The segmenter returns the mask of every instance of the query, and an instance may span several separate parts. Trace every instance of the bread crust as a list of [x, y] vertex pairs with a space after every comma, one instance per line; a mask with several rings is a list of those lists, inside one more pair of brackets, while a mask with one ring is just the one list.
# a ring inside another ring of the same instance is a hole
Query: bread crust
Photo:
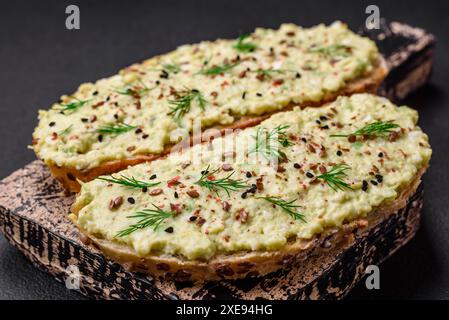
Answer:
[[[162, 277], [179, 281], [190, 281], [194, 282], [243, 279], [247, 277], [262, 276], [280, 269], [289, 269], [296, 263], [300, 263], [310, 255], [325, 254], [331, 247], [348, 245], [354, 241], [354, 234], [364, 235], [387, 217], [406, 207], [408, 201], [416, 191], [421, 182], [421, 178], [428, 166], [420, 169], [411, 183], [400, 191], [397, 198], [392, 202], [377, 208], [365, 217], [346, 222], [339, 228], [327, 228], [320, 234], [309, 240], [292, 240], [282, 250], [245, 252], [216, 256], [208, 261], [195, 261], [156, 253], [141, 257], [131, 248], [87, 233], [80, 228], [80, 237], [85, 240], [84, 243], [98, 248], [108, 257], [120, 263], [129, 271], [145, 273], [158, 277]], [[73, 213], [77, 214], [81, 208], [73, 208]]]
[[[261, 116], [243, 117], [239, 119], [229, 126], [208, 128], [199, 139], [190, 138], [188, 143], [192, 144], [197, 141], [207, 142], [207, 131], [213, 129], [217, 129], [221, 131], [232, 129], [244, 129], [250, 127], [255, 126], [275, 113], [288, 111], [296, 107], [318, 107], [335, 100], [339, 96], [347, 96], [358, 93], [376, 93], [381, 83], [388, 73], [387, 65], [384, 59], [380, 58], [373, 71], [364, 77], [349, 83], [344, 89], [334, 93], [328, 94], [320, 101], [314, 103], [308, 102], [301, 104], [291, 104], [282, 109]], [[48, 165], [52, 174], [62, 185], [67, 193], [79, 192], [81, 187], [80, 182], [87, 182], [92, 180], [99, 176], [111, 174], [125, 169], [128, 167], [144, 162], [148, 162], [165, 156], [172, 150], [173, 145], [165, 148], [163, 152], [158, 154], [138, 155], [128, 158], [104, 162], [98, 166], [88, 170], [80, 170], [74, 167], [70, 167], [53, 165]]]

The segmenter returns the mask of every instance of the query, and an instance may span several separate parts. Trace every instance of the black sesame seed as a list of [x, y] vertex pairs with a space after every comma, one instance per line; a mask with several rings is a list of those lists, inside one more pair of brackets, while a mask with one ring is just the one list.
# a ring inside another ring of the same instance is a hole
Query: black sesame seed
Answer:
[[160, 75], [159, 74], [160, 78], [167, 79], [169, 78], [169, 75], [167, 71], [163, 70], [162, 71]]
[[327, 125], [323, 126], [320, 128], [326, 130], [329, 129], [329, 126]]
[[383, 152], [380, 152], [378, 155], [378, 157], [382, 158], [384, 156]]
[[147, 187], [143, 187], [142, 190], [143, 193], [147, 192], [148, 188]]
[[301, 167], [302, 166], [298, 163], [294, 163], [294, 165], [293, 165], [295, 169], [300, 169]]
[[101, 135], [98, 136], [98, 141], [101, 142], [103, 141], [103, 136]]
[[320, 120], [316, 120], [317, 125], [318, 124], [321, 124]]
[[376, 175], [375, 175], [377, 182], [382, 183], [383, 181], [383, 176], [379, 174], [378, 174]]
[[303, 138], [300, 139], [305, 143], [307, 142], [307, 139], [303, 137]]
[[157, 84], [155, 85], [159, 85], [160, 83], [160, 81], [158, 79], [155, 83]]
[[312, 173], [308, 172], [307, 171], [306, 176], [309, 178], [313, 178], [314, 176]]
[[207, 170], [202, 170], [201, 173], [201, 175], [205, 175], [208, 174], [209, 171]]
[[126, 200], [131, 204], [135, 204], [135, 199], [131, 197], [130, 197]]
[[246, 173], [246, 177], [249, 178], [253, 177], [252, 176], [251, 172], [247, 171]]
[[89, 120], [86, 118], [81, 118], [82, 123], [83, 122], [87, 122]]
[[174, 197], [177, 198], [179, 198], [179, 193], [178, 195], [177, 191], [174, 192]]
[[299, 72], [297, 73], [296, 74], [296, 78], [301, 78], [301, 74]]
[[191, 216], [190, 218], [189, 216], [189, 221], [193, 222], [197, 220], [197, 216]]
[[158, 175], [154, 174], [150, 177], [150, 180], [153, 180], [157, 178], [157, 176]]
[[139, 128], [135, 130], [135, 133], [138, 134], [142, 133], [142, 129], [140, 128]]
[[114, 114], [113, 118], [114, 117], [116, 119], [118, 119], [119, 115], [118, 117], [118, 114]]
[[246, 191], [246, 192], [251, 193], [255, 194], [254, 193], [256, 192], [257, 188], [258, 187], [254, 184], [252, 184], [251, 188]]
[[245, 99], [247, 92], [245, 92], [247, 91], [243, 92], [242, 97], [242, 99]]
[[375, 186], [379, 185], [378, 184], [378, 182], [374, 180], [369, 181]]
[[247, 192], [243, 192], [241, 196], [243, 198], [241, 199], [246, 199], [247, 196]]
[[257, 93], [255, 94], [259, 97], [262, 97], [262, 93]]
[[342, 155], [342, 151], [340, 150], [339, 150], [336, 152], [337, 156], [341, 156]]
[[174, 230], [173, 227], [169, 227], [164, 230], [164, 231], [168, 233], [173, 233]]
[[368, 185], [367, 181], [363, 180], [362, 185], [362, 189], [363, 191], [367, 191], [368, 187]]
[[323, 121], [329, 120], [327, 118], [327, 117], [324, 116], [320, 116], [320, 120]]
[[98, 95], [98, 91], [94, 91], [92, 94], [95, 96]]
[[144, 139], [148, 138], [150, 136], [147, 134], [145, 134], [141, 137]]
[[53, 127], [55, 124], [55, 122], [50, 122], [49, 125], [51, 127]]

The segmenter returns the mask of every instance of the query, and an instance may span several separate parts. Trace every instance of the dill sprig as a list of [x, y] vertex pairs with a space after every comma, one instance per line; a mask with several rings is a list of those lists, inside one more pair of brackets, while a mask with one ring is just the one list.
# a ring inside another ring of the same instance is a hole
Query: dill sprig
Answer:
[[196, 101], [200, 108], [204, 111], [206, 106], [207, 102], [201, 93], [195, 89], [190, 90], [185, 90], [179, 95], [177, 99], [173, 100], [168, 100], [169, 104], [173, 105], [170, 112], [167, 114], [173, 116], [177, 121], [190, 111], [192, 105], [192, 101]]
[[214, 192], [219, 196], [220, 189], [223, 189], [227, 194], [229, 198], [230, 194], [230, 191], [239, 191], [240, 189], [249, 188], [249, 185], [240, 179], [235, 180], [230, 178], [236, 171], [231, 172], [230, 174], [223, 178], [215, 179], [214, 174], [220, 170], [218, 168], [210, 172], [209, 169], [209, 164], [206, 169], [202, 171], [202, 175], [199, 180], [194, 183], [200, 186], [205, 187], [210, 191]]
[[138, 127], [127, 124], [123, 123], [118, 123], [120, 124], [111, 124], [105, 125], [96, 130], [97, 133], [108, 134], [119, 134], [124, 133], [137, 128]]
[[176, 64], [172, 63], [171, 64], [167, 63], [168, 64], [162, 64], [162, 70], [164, 70], [169, 73], [173, 73], [175, 74], [180, 72], [181, 70], [180, 66]]
[[77, 98], [74, 98], [75, 100], [68, 103], [59, 104], [61, 105], [61, 108], [56, 109], [59, 110], [62, 114], [66, 114], [66, 112], [70, 112], [71, 113], [77, 110], [82, 107], [88, 102], [91, 100], [81, 100]]
[[320, 53], [328, 56], [335, 57], [346, 57], [350, 55], [350, 50], [353, 49], [349, 46], [338, 44], [334, 44], [327, 46], [323, 47], [315, 48], [310, 49], [309, 52], [316, 53]]
[[151, 205], [156, 209], [144, 209], [135, 213], [136, 214], [126, 217], [129, 218], [139, 218], [140, 220], [126, 228], [118, 232], [115, 237], [123, 237], [128, 235], [138, 230], [143, 229], [150, 227], [155, 230], [159, 227], [162, 222], [171, 217], [175, 215], [171, 212], [164, 211], [155, 205], [153, 204]]
[[280, 125], [268, 132], [268, 130], [264, 127], [259, 127], [256, 134], [255, 138], [256, 142], [255, 146], [250, 150], [248, 154], [257, 153], [261, 154], [268, 161], [275, 159], [286, 159], [286, 155], [279, 147], [288, 147], [294, 144], [287, 138], [286, 131], [289, 127], [289, 125]]
[[350, 134], [339, 134], [331, 135], [331, 137], [348, 137], [349, 135], [358, 136], [366, 136], [364, 135], [370, 136], [383, 137], [387, 135], [392, 132], [392, 129], [399, 128], [399, 125], [396, 124], [391, 122], [377, 121], [376, 121], [361, 128]]
[[212, 67], [204, 69], [203, 69], [198, 73], [205, 75], [219, 75], [228, 72], [238, 65], [240, 63], [232, 63], [234, 64], [224, 63], [226, 64], [212, 66]]
[[346, 171], [351, 169], [350, 168], [350, 167], [346, 165], [336, 165], [329, 171], [328, 172], [321, 175], [317, 176], [317, 179], [321, 179], [323, 180], [335, 191], [339, 190], [344, 191], [345, 187], [347, 189], [353, 190], [349, 185], [349, 184], [344, 181], [343, 178], [347, 176]]
[[258, 74], [259, 74], [270, 77], [275, 73], [280, 74], [284, 74], [286, 70], [279, 69], [275, 69], [269, 68], [271, 69], [258, 69], [254, 71]]
[[250, 36], [249, 34], [245, 34], [240, 36], [239, 37], [236, 44], [232, 47], [235, 49], [240, 52], [246, 53], [251, 52], [252, 52], [258, 47], [253, 43], [249, 42], [245, 42], [245, 38], [246, 39]]
[[58, 133], [59, 136], [64, 136], [68, 134], [72, 131], [73, 127], [73, 124], [69, 126], [63, 130]]
[[160, 184], [160, 182], [148, 182], [140, 180], [137, 179], [133, 177], [129, 177], [122, 175], [119, 177], [115, 177], [111, 174], [108, 178], [104, 177], [100, 177], [96, 179], [101, 180], [108, 182], [118, 184], [129, 187], [137, 188], [141, 188], [140, 189], [153, 187]]
[[139, 82], [140, 84], [140, 86], [136, 85], [128, 85], [121, 89], [116, 90], [115, 92], [119, 93], [118, 94], [131, 96], [135, 98], [139, 98], [150, 90], [146, 85], [141, 82]]
[[300, 220], [304, 222], [306, 222], [304, 218], [303, 214], [297, 212], [295, 209], [301, 207], [301, 206], [294, 204], [296, 201], [296, 199], [289, 201], [284, 200], [278, 197], [257, 197], [257, 199], [262, 199], [281, 208], [286, 212], [295, 220]]

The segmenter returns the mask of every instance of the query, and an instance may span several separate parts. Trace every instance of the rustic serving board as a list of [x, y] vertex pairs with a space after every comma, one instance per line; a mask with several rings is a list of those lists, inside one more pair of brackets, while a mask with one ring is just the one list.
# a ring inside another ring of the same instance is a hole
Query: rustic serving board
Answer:
[[[263, 277], [234, 281], [194, 284], [186, 282], [181, 283], [128, 272], [122, 266], [107, 259], [96, 249], [85, 245], [80, 241], [78, 231], [67, 218], [74, 196], [66, 197], [59, 185], [51, 176], [47, 168], [39, 161], [35, 161], [0, 181], [0, 228], [9, 242], [15, 246], [39, 268], [53, 275], [56, 280], [63, 282], [68, 278], [67, 269], [71, 264], [80, 270], [80, 293], [93, 298], [120, 299], [331, 299], [343, 298], [363, 276], [366, 266], [380, 263], [411, 239], [418, 230], [423, 190], [421, 186], [405, 208], [374, 225], [361, 233], [355, 233], [350, 241], [333, 246], [326, 254], [308, 257], [305, 261], [298, 261], [289, 268]], [[376, 41], [391, 70], [382, 88], [382, 93], [397, 102], [412, 91], [426, 83], [430, 76], [435, 38], [423, 30], [395, 22], [389, 24], [383, 20], [381, 30], [362, 30], [361, 32]]]

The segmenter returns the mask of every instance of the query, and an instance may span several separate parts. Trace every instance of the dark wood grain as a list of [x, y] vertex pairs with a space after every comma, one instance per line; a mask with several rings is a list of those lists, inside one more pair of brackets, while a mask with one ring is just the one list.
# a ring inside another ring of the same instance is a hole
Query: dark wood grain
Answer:
[[398, 22], [389, 22], [382, 18], [380, 25], [380, 29], [369, 29], [362, 27], [359, 33], [375, 41], [379, 49], [386, 61], [389, 69], [389, 73], [382, 85], [379, 93], [387, 97], [394, 102], [399, 102], [404, 99], [412, 92], [425, 85], [429, 80], [432, 72], [433, 64], [433, 55], [436, 44], [436, 39], [434, 35], [422, 29]]

